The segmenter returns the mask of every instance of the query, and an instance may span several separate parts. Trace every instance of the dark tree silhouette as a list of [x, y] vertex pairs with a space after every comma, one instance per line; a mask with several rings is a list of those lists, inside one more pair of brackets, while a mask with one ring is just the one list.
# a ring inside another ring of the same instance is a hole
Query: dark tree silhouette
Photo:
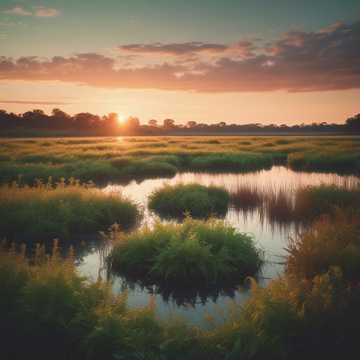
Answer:
[[284, 124], [276, 125], [278, 124], [263, 125], [259, 123], [241, 124], [227, 124], [223, 121], [214, 124], [198, 123], [194, 121], [189, 121], [184, 125], [175, 123], [175, 120], [168, 118], [163, 120], [162, 125], [159, 125], [157, 120], [153, 119], [149, 120], [147, 125], [141, 125], [140, 120], [136, 117], [130, 117], [123, 123], [119, 122], [118, 116], [115, 112], [102, 117], [86, 112], [79, 113], [72, 116], [57, 108], [54, 108], [50, 115], [45, 114], [43, 110], [37, 109], [20, 114], [9, 113], [4, 110], [0, 110], [0, 134], [8, 134], [16, 136], [26, 134], [26, 130], [45, 131], [50, 132], [60, 130], [69, 134], [78, 135], [165, 135], [186, 135], [241, 134], [350, 134], [356, 132], [360, 132], [360, 114], [355, 115], [347, 119], [345, 124], [331, 124], [326, 122], [295, 125], [291, 126]]

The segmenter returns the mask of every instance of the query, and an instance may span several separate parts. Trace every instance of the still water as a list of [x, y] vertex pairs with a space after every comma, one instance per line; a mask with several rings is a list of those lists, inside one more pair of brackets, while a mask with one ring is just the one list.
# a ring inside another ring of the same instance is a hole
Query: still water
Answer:
[[[263, 192], [285, 191], [289, 193], [299, 188], [312, 185], [331, 184], [342, 186], [358, 186], [359, 178], [352, 176], [342, 176], [337, 174], [296, 172], [281, 166], [276, 166], [269, 170], [264, 170], [252, 173], [236, 174], [181, 173], [170, 179], [150, 179], [139, 182], [133, 181], [126, 185], [110, 184], [102, 190], [109, 192], [118, 193], [133, 200], [144, 209], [144, 222], [150, 225], [157, 217], [147, 209], [148, 197], [152, 192], [165, 184], [194, 183], [222, 186], [231, 192], [242, 186], [256, 187]], [[180, 316], [195, 324], [204, 325], [204, 316], [210, 314], [221, 322], [222, 311], [231, 301], [242, 302], [249, 296], [249, 291], [246, 285], [233, 289], [207, 289], [199, 293], [189, 291], [185, 292], [174, 293], [152, 287], [143, 287], [138, 284], [131, 283], [118, 276], [112, 276], [113, 290], [118, 293], [127, 289], [129, 306], [134, 307], [147, 305], [151, 297], [155, 298], [157, 312], [160, 317], [173, 316]], [[230, 207], [224, 220], [240, 231], [250, 234], [254, 237], [256, 243], [265, 253], [265, 263], [257, 279], [259, 284], [263, 285], [283, 272], [284, 257], [286, 253], [285, 249], [288, 239], [295, 236], [301, 229], [293, 223], [282, 225], [272, 223], [258, 211], [245, 212]], [[78, 266], [81, 273], [95, 279], [100, 275], [106, 277], [102, 262], [101, 251], [94, 245], [84, 253]]]

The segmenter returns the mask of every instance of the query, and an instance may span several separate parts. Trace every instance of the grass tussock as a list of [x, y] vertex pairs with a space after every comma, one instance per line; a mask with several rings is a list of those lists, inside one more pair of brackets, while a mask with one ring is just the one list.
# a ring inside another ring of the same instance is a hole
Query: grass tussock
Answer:
[[206, 221], [195, 220], [188, 218], [181, 224], [168, 224], [156, 223], [153, 229], [145, 228], [126, 236], [120, 234], [108, 259], [110, 270], [134, 277], [144, 277], [150, 279], [153, 283], [192, 284], [216, 283], [224, 281], [238, 281], [249, 275], [254, 275], [259, 269], [262, 263], [262, 254], [255, 246], [253, 239], [248, 235], [240, 233], [233, 228], [218, 220], [211, 219]]
[[197, 184], [189, 184], [187, 185], [179, 184], [174, 186], [167, 185], [153, 192], [149, 198], [149, 208], [163, 217], [170, 218], [181, 218], [188, 214], [195, 218], [206, 218], [212, 215], [216, 215], [221, 216], [225, 215], [228, 209], [229, 199], [229, 193], [224, 189], [219, 187], [211, 186], [208, 187]]
[[287, 262], [287, 272], [301, 278], [310, 278], [318, 274], [326, 273], [333, 266], [337, 266], [341, 268], [346, 278], [358, 281], [360, 280], [360, 237], [359, 214], [337, 210], [333, 216], [324, 216], [315, 222], [311, 228], [305, 232], [290, 240], [287, 249], [288, 253]]
[[130, 201], [123, 198], [117, 194], [105, 193], [98, 189], [94, 188], [92, 184], [81, 184], [77, 181], [71, 179], [68, 183], [64, 181], [57, 183], [49, 182], [45, 184], [39, 182], [33, 187], [24, 186], [20, 187], [17, 183], [0, 186], [0, 227], [2, 236], [15, 236], [22, 233], [28, 238], [37, 240], [57, 237], [66, 239], [75, 234], [87, 234], [97, 232], [108, 227], [116, 222], [123, 229], [130, 229], [136, 224], [142, 215], [136, 205]]

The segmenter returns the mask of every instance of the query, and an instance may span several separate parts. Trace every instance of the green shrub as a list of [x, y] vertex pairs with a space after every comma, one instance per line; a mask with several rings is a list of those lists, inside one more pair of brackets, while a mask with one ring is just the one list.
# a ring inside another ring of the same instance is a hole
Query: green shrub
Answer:
[[225, 215], [227, 211], [229, 202], [229, 194], [225, 189], [213, 186], [208, 187], [197, 184], [189, 184], [187, 185], [179, 184], [174, 186], [167, 185], [152, 193], [149, 198], [149, 208], [161, 216], [169, 218], [181, 218], [187, 213], [196, 218], [203, 218], [208, 217], [211, 215]]
[[248, 275], [255, 274], [260, 268], [262, 261], [262, 254], [254, 245], [252, 238], [245, 234], [239, 233], [233, 228], [218, 220], [198, 221], [187, 218], [183, 224], [166, 224], [156, 223], [153, 230], [145, 228], [126, 236], [121, 236], [115, 244], [108, 258], [109, 267], [113, 271], [132, 276], [146, 277], [155, 283], [215, 283], [221, 281], [238, 281]]

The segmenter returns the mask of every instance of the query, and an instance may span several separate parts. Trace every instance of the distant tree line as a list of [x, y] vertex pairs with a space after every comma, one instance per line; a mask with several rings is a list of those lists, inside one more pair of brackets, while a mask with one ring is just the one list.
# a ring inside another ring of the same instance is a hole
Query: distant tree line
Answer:
[[347, 119], [344, 124], [336, 124], [324, 122], [318, 123], [294, 125], [278, 124], [263, 125], [259, 123], [241, 124], [228, 124], [225, 122], [221, 122], [213, 124], [199, 123], [193, 121], [189, 121], [185, 124], [176, 124], [175, 120], [167, 118], [162, 121], [152, 119], [145, 125], [140, 124], [139, 118], [133, 117], [129, 117], [125, 121], [120, 122], [116, 113], [111, 113], [102, 117], [97, 115], [85, 112], [76, 114], [72, 116], [59, 109], [53, 109], [50, 115], [46, 114], [43, 110], [36, 109], [22, 114], [9, 113], [4, 110], [0, 110], [0, 133], [5, 134], [9, 134], [26, 133], [26, 131], [54, 133], [100, 135], [184, 135], [223, 134], [260, 133], [264, 134], [313, 133], [360, 133], [360, 113]]

